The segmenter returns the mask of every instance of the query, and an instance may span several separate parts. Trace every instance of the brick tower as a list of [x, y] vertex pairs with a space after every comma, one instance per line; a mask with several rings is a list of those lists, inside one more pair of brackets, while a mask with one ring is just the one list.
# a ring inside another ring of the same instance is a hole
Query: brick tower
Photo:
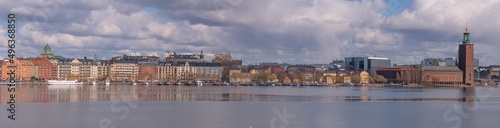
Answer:
[[474, 75], [474, 45], [470, 43], [469, 33], [468, 30], [468, 26], [466, 26], [465, 31], [463, 34], [463, 39], [462, 44], [459, 45], [459, 49], [458, 54], [459, 52], [458, 63], [458, 67], [462, 70], [463, 74], [462, 80], [463, 78], [463, 84], [473, 86], [475, 86]]

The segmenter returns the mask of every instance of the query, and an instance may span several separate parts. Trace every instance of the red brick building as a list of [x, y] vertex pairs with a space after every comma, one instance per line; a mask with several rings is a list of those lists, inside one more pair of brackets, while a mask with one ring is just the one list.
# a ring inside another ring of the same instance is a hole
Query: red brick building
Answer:
[[44, 58], [38, 58], [30, 61], [34, 64], [34, 65], [38, 67], [37, 70], [37, 75], [39, 80], [52, 80], [53, 78], [53, 70], [54, 66], [53, 65], [49, 60], [50, 59]]
[[158, 79], [158, 67], [156, 62], [138, 62], [139, 67], [138, 70], [139, 71], [138, 76], [138, 80], [153, 80]]

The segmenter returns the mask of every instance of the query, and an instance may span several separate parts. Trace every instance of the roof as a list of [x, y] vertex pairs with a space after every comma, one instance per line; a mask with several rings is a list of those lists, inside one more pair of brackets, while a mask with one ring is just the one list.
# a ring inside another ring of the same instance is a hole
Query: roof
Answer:
[[42, 51], [41, 55], [53, 55], [53, 51], [52, 53], [51, 48], [48, 44], [46, 44], [43, 51]]
[[462, 72], [461, 71], [457, 66], [425, 66], [421, 67], [422, 70], [427, 71], [458, 71]]

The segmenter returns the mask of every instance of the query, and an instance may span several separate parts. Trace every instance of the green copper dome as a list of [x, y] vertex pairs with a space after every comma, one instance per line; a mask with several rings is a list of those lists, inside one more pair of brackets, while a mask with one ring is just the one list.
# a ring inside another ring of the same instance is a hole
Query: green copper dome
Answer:
[[52, 53], [51, 48], [48, 44], [46, 44], [42, 53], [40, 54], [43, 55], [53, 55], [53, 51]]

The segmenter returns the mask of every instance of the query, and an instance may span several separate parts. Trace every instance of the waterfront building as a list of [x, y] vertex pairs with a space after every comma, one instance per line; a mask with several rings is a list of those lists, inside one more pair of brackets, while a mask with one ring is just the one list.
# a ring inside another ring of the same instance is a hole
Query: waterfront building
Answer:
[[33, 78], [37, 78], [38, 76], [37, 69], [38, 67], [31, 62], [33, 61], [30, 61], [34, 58], [18, 58], [19, 64], [18, 66], [20, 71], [19, 79], [22, 81], [27, 80], [31, 80]]
[[183, 82], [190, 82], [195, 81], [196, 72], [197, 72], [195, 67], [192, 66], [191, 67], [189, 62], [177, 62], [179, 63], [175, 63], [175, 72], [176, 80]]
[[495, 81], [499, 81], [500, 79], [500, 65], [490, 65], [488, 70], [489, 70], [488, 80], [489, 79], [493, 79]]
[[37, 66], [37, 73], [36, 77], [40, 80], [52, 80], [53, 78], [53, 70], [54, 66], [53, 65], [48, 58], [37, 58], [32, 60], [31, 60], [34, 65]]
[[[8, 74], [11, 69], [11, 68], [15, 69], [15, 73], [14, 78], [15, 76], [16, 80], [19, 80], [21, 66], [19, 66], [20, 64], [17, 57], [13, 57], [15, 58], [12, 58], [13, 64], [10, 63], [10, 59], [6, 59], [2, 61], [2, 65], [1, 69], [2, 68], [1, 72], [2, 80], [7, 80], [10, 78], [10, 74], [9, 76]], [[15, 67], [10, 67], [10, 66], [14, 66]]]
[[242, 72], [242, 70], [240, 69], [231, 69], [230, 72], [230, 78], [229, 82], [251, 82], [251, 75], [250, 73]]
[[468, 25], [465, 29], [465, 31], [463, 34], [463, 39], [462, 44], [459, 45], [459, 49], [458, 51], [459, 55], [458, 60], [458, 65], [459, 69], [463, 71], [463, 75], [462, 80], [463, 84], [473, 86], [475, 85], [474, 74], [474, 43], [473, 45], [470, 41], [470, 36], [469, 38], [470, 33], [468, 31]]
[[109, 60], [98, 60], [97, 63], [97, 79], [99, 80], [103, 80], [110, 79], [110, 68], [111, 64]]
[[371, 74], [376, 74], [376, 71], [378, 68], [391, 67], [391, 60], [387, 58], [379, 57], [346, 57], [345, 60], [345, 65], [347, 70], [354, 70], [367, 71]]
[[58, 75], [58, 79], [65, 79], [72, 80], [87, 81], [90, 79], [96, 79], [96, 78], [98, 74], [98, 68], [94, 59], [85, 59], [87, 58], [82, 59], [72, 58], [66, 58], [64, 59], [59, 59], [59, 62], [57, 66]]
[[222, 73], [222, 67], [220, 63], [201, 62], [194, 62], [189, 64], [197, 69], [195, 75], [196, 73], [195, 79], [198, 81], [208, 81], [217, 82], [221, 81]]
[[110, 66], [110, 77], [111, 81], [135, 81], [137, 80], [138, 72], [138, 67], [137, 62], [127, 61], [115, 61], [117, 62], [113, 62]]
[[176, 71], [177, 71], [175, 67], [172, 63], [162, 62], [158, 62], [158, 76], [160, 81], [172, 81], [177, 80], [176, 73], [177, 75]]
[[222, 75], [221, 80], [226, 82], [230, 81], [230, 70], [233, 68], [238, 68], [242, 66], [242, 60], [233, 60], [231, 56], [231, 54], [216, 54], [213, 60], [211, 61], [214, 63], [220, 63], [222, 67]]
[[420, 84], [444, 84], [457, 85], [462, 83], [462, 72], [458, 67], [454, 66], [423, 66], [422, 68], [421, 66]]
[[140, 80], [154, 80], [158, 79], [158, 62], [143, 61], [139, 61], [138, 63], [139, 69], [138, 68], [139, 73], [138, 78]]

